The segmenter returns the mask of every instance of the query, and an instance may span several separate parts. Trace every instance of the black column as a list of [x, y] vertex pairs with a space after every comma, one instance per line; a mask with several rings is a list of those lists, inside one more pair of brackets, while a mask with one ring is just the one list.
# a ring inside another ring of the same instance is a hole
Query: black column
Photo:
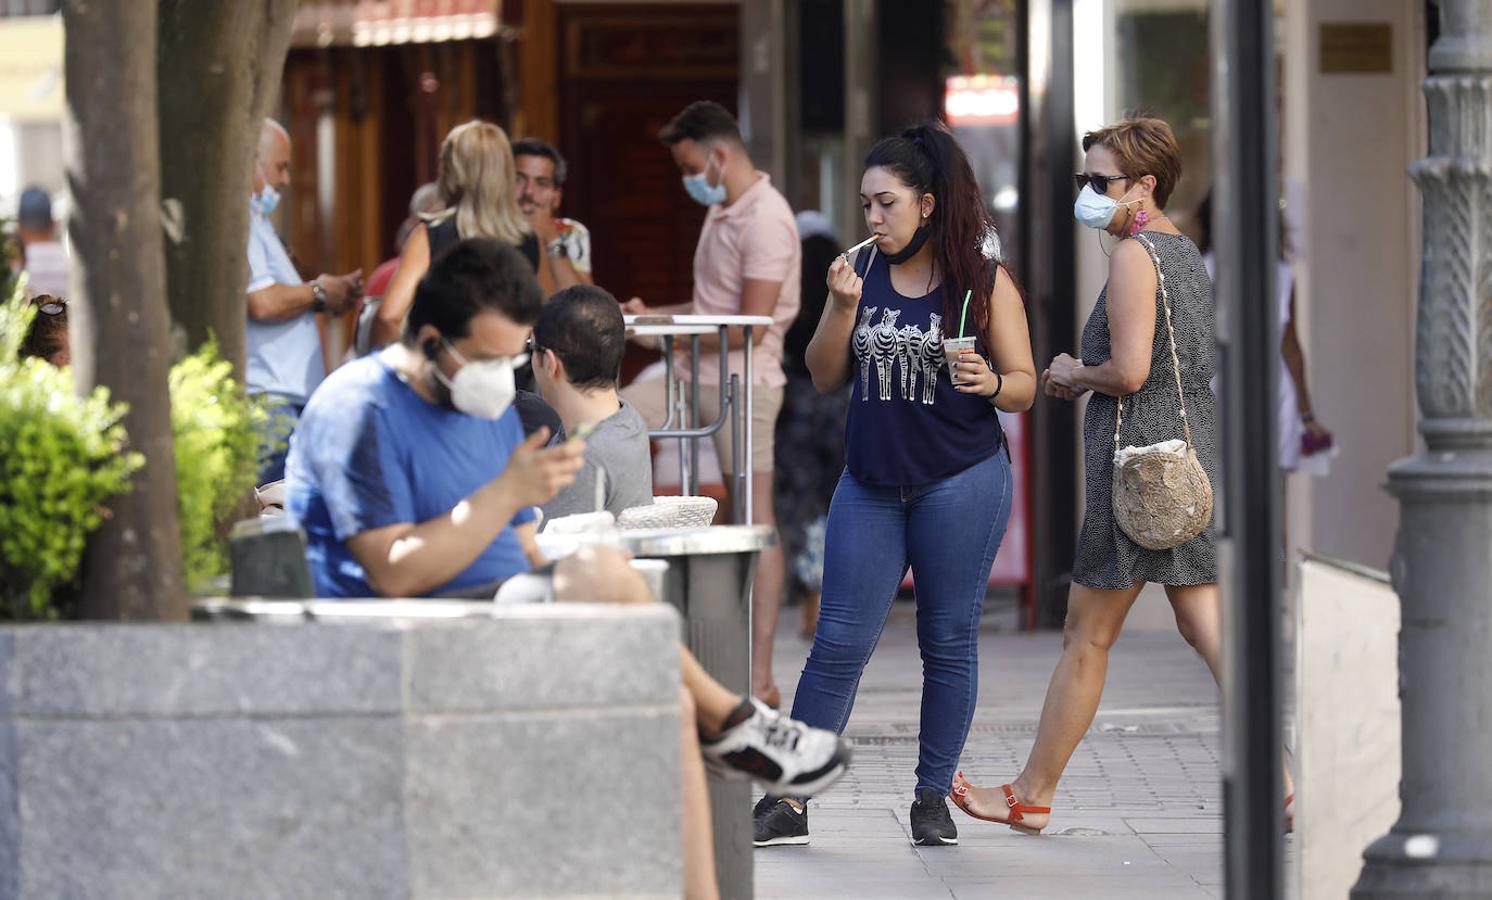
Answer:
[[[1072, 0], [1029, 0], [1021, 6], [1021, 57], [1028, 76], [1022, 82], [1022, 130], [1025, 149], [1021, 193], [1023, 207], [1021, 247], [1026, 248], [1017, 273], [1028, 289], [1028, 307], [1038, 372], [1056, 353], [1076, 351], [1075, 244], [1072, 180], [1077, 147], [1073, 106]], [[1075, 549], [1079, 479], [1077, 420], [1074, 404], [1038, 398], [1032, 413], [1032, 525], [1034, 569], [1032, 573], [1038, 626], [1058, 626], [1063, 622]], [[1049, 60], [1045, 71], [1032, 67], [1032, 56]], [[1030, 51], [1038, 43], [1043, 53]]]
[[1226, 742], [1224, 781], [1227, 897], [1237, 900], [1266, 900], [1282, 896], [1281, 680], [1279, 634], [1282, 535], [1276, 431], [1278, 343], [1275, 279], [1278, 241], [1275, 172], [1277, 138], [1271, 5], [1250, 0], [1218, 0], [1214, 3], [1211, 37], [1213, 65], [1214, 233], [1217, 263], [1215, 286], [1223, 378], [1222, 407], [1224, 466], [1221, 521], [1226, 529], [1221, 586], [1225, 594], [1224, 738]]

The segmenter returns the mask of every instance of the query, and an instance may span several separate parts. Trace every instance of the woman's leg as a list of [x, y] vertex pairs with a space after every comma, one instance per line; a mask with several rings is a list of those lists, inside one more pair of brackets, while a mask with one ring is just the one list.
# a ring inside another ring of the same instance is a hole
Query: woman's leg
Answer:
[[826, 531], [825, 568], [819, 618], [814, 640], [795, 694], [792, 717], [811, 726], [842, 732], [851, 711], [862, 672], [878, 641], [906, 566], [906, 513], [898, 489], [862, 486], [845, 472], [831, 504]]
[[682, 819], [683, 858], [685, 897], [691, 900], [711, 900], [718, 897], [710, 808], [705, 769], [701, 754], [696, 723], [697, 711], [690, 691], [680, 688]]
[[[1023, 771], [1011, 785], [1016, 799], [1028, 806], [1049, 806], [1060, 777], [1095, 716], [1105, 683], [1109, 651], [1119, 634], [1126, 617], [1144, 583], [1139, 581], [1125, 589], [1105, 590], [1072, 584], [1063, 638], [1063, 651], [1049, 684], [1035, 742]], [[968, 804], [979, 813], [1003, 818], [1008, 805], [1000, 788], [973, 788]], [[1049, 815], [1027, 813], [1022, 824], [1038, 829], [1045, 826]]]
[[1011, 504], [1010, 469], [1005, 457], [1001, 454], [929, 488], [915, 498], [908, 526], [909, 557], [916, 582], [918, 639], [923, 663], [923, 684], [917, 788], [928, 788], [947, 795], [976, 705], [978, 689], [978, 630], [990, 570], [1008, 521]]
[[[1196, 650], [1210, 670], [1216, 683], [1221, 684], [1222, 623], [1219, 590], [1216, 584], [1184, 586], [1166, 586], [1166, 592], [1172, 605], [1178, 630], [1184, 639]], [[1282, 747], [1282, 780], [1285, 797], [1294, 793], [1293, 782], [1285, 752]]]

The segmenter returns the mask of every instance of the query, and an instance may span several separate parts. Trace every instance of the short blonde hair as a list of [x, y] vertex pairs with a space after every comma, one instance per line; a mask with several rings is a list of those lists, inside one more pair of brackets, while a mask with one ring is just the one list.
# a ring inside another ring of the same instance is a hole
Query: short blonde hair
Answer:
[[1177, 141], [1169, 125], [1159, 118], [1138, 117], [1126, 119], [1085, 134], [1082, 140], [1082, 147], [1085, 153], [1095, 145], [1103, 146], [1117, 157], [1120, 171], [1127, 179], [1136, 180], [1146, 175], [1155, 176], [1156, 184], [1153, 194], [1157, 207], [1164, 207], [1181, 176], [1182, 170], [1181, 152]]
[[437, 186], [444, 209], [428, 218], [432, 222], [439, 222], [454, 214], [458, 233], [462, 239], [486, 236], [516, 246], [530, 230], [517, 204], [515, 181], [516, 171], [510, 142], [504, 131], [495, 124], [474, 120], [453, 128], [443, 141]]

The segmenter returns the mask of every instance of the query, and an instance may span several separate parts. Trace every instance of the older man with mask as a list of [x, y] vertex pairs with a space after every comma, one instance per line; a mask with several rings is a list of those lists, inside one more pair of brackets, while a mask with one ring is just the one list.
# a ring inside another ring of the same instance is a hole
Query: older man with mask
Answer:
[[270, 218], [291, 179], [291, 141], [282, 125], [267, 118], [261, 128], [251, 169], [250, 230], [248, 243], [249, 279], [246, 293], [248, 322], [246, 332], [247, 383], [249, 394], [272, 396], [278, 403], [261, 445], [259, 484], [282, 480], [288, 440], [311, 393], [327, 374], [317, 314], [340, 315], [362, 294], [361, 270], [337, 276], [322, 274], [309, 283], [303, 282]]

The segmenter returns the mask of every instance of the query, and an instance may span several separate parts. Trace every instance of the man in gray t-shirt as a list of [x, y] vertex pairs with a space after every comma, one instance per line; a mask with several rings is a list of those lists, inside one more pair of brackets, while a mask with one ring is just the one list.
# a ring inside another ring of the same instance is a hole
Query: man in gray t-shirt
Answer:
[[584, 433], [587, 425], [585, 464], [572, 484], [542, 508], [546, 521], [573, 514], [605, 510], [617, 515], [627, 508], [652, 504], [652, 467], [647, 427], [640, 413], [618, 396], [618, 381], [625, 344], [625, 325], [616, 299], [602, 288], [580, 283], [548, 298], [533, 331], [533, 369], [541, 395], [558, 413], [568, 434], [576, 436]]

